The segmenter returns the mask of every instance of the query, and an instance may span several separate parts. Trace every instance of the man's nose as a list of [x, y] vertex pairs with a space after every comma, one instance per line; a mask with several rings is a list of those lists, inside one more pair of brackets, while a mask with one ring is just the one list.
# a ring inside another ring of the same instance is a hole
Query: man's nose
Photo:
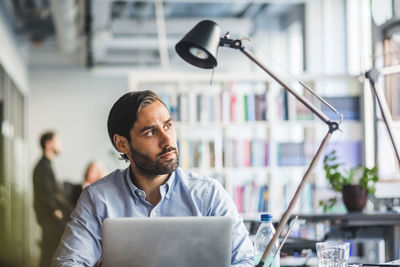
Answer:
[[166, 131], [161, 131], [161, 135], [160, 146], [161, 147], [169, 146], [171, 143], [171, 133]]

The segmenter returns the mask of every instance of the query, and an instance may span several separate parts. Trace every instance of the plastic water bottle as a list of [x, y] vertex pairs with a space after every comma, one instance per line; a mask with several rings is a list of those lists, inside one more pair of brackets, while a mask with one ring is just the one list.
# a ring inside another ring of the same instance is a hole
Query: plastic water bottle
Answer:
[[[275, 233], [275, 229], [272, 223], [272, 216], [267, 213], [265, 214], [261, 214], [261, 223], [257, 231], [255, 239], [255, 264], [257, 265], [260, 261], [264, 252], [270, 241]], [[278, 252], [274, 259], [274, 256], [273, 256], [279, 247], [279, 240], [277, 239], [265, 261], [264, 262], [264, 266], [267, 267], [271, 265], [271, 267], [280, 267], [280, 256]], [[272, 260], [272, 265], [271, 263]]]

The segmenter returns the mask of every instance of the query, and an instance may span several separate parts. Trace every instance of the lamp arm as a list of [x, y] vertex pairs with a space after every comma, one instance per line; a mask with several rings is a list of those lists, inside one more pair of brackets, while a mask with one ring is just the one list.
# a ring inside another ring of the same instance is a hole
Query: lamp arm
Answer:
[[[220, 46], [228, 47], [238, 49], [252, 61], [262, 69], [285, 89], [295, 97], [318, 117], [330, 127], [311, 162], [298, 187], [288, 207], [284, 213], [277, 228], [275, 233], [269, 243], [257, 267], [262, 267], [274, 244], [280, 235], [291, 214], [292, 210], [296, 203], [311, 173], [317, 164], [333, 132], [339, 129], [339, 123], [330, 120], [327, 116], [301, 95], [300, 95], [279, 78], [259, 61], [254, 55], [243, 46], [241, 40], [235, 40], [229, 39], [228, 35], [226, 35], [222, 38], [220, 38]], [[340, 116], [342, 118], [341, 113]]]
[[[286, 90], [290, 93], [310, 110], [318, 117], [330, 127], [335, 127], [335, 123], [338, 126], [336, 122], [332, 122], [327, 116], [300, 94], [295, 91], [270, 70], [259, 61], [253, 54], [242, 45], [242, 41], [238, 39], [236, 40], [230, 39], [228, 33], [224, 37], [220, 38], [219, 46], [228, 47], [238, 49], [252, 61], [257, 65], [263, 70], [277, 82]], [[317, 94], [316, 96], [321, 99]], [[301, 83], [303, 86], [305, 84]]]
[[239, 49], [242, 51], [243, 55], [244, 54], [251, 60], [255, 63], [267, 73], [277, 82], [284, 88], [288, 91], [296, 98], [324, 122], [328, 125], [330, 125], [331, 121], [326, 115], [319, 110], [311, 103], [301, 95], [300, 95], [279, 78], [262, 64], [257, 60], [251, 52], [246, 49], [246, 48], [243, 47]]
[[400, 156], [399, 152], [398, 145], [395, 138], [394, 139], [393, 131], [392, 118], [384, 96], [381, 91], [377, 89], [375, 84], [377, 80], [379, 75], [378, 71], [374, 68], [366, 72], [365, 76], [369, 79], [370, 85], [374, 92], [381, 112], [384, 123], [385, 124], [392, 144], [398, 163], [398, 167], [400, 168]]
[[291, 212], [297, 201], [297, 200], [301, 193], [303, 188], [305, 185], [312, 171], [317, 164], [332, 134], [335, 130], [334, 128], [330, 127], [329, 131], [328, 131], [320, 145], [310, 164], [299, 185], [288, 207], [282, 217], [276, 231], [265, 250], [260, 262], [255, 267], [260, 267], [264, 266], [264, 263], [272, 248], [282, 231], [284, 226], [287, 222], [290, 217]]

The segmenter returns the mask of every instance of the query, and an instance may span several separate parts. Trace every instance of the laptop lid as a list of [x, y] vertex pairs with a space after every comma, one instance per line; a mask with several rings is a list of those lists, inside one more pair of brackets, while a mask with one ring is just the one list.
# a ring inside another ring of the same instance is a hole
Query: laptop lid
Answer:
[[231, 256], [232, 220], [228, 217], [168, 217], [148, 218], [106, 218], [103, 223], [102, 264], [103, 267], [129, 266], [142, 267], [185, 267], [189, 266], [194, 267], [219, 267], [230, 266]]

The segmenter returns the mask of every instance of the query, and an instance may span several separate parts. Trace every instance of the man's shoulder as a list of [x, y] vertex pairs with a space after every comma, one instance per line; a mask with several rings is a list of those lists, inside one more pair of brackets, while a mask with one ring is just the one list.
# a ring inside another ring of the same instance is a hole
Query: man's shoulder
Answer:
[[51, 165], [49, 160], [43, 157], [39, 159], [34, 167], [33, 171], [33, 175], [34, 177], [39, 175], [40, 176], [46, 173], [52, 172], [52, 170]]
[[42, 166], [48, 166], [50, 165], [50, 161], [44, 157], [42, 157], [36, 162], [35, 169]]
[[124, 179], [126, 175], [127, 169], [117, 169], [99, 180], [92, 184], [87, 186], [88, 189], [91, 190], [99, 191], [104, 190], [110, 190], [113, 188], [120, 188], [121, 184], [125, 182], [125, 179]]

